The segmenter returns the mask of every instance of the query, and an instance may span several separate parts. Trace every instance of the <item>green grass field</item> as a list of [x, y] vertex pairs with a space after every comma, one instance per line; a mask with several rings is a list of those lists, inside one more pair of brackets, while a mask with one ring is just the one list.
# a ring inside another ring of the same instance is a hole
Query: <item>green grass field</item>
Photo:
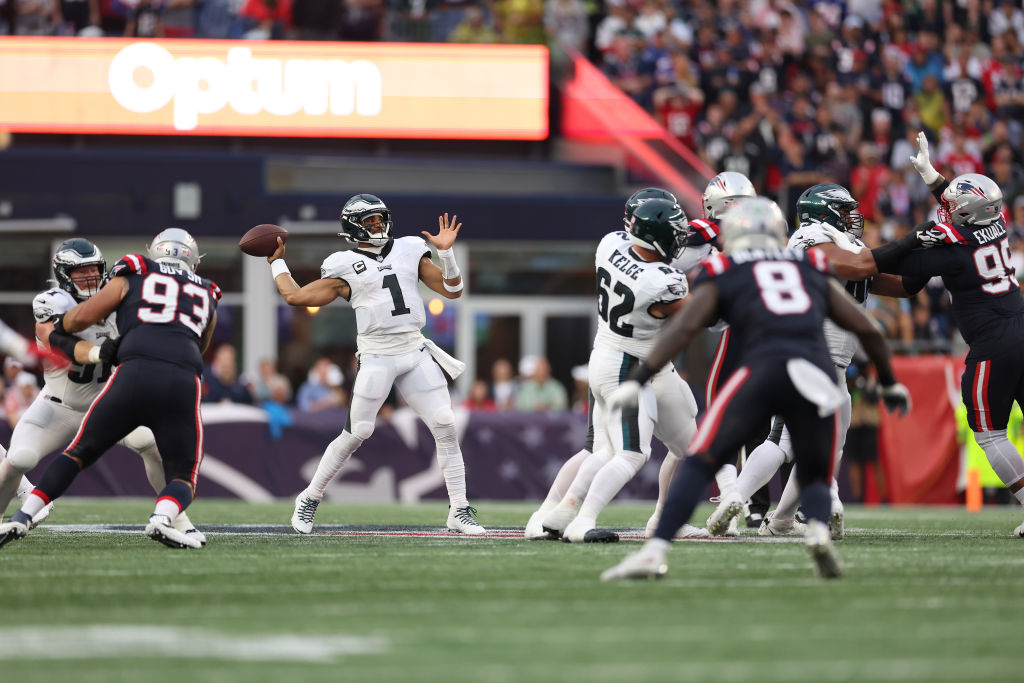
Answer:
[[[533, 681], [583, 682], [694, 681], [1021, 681], [1020, 643], [1024, 629], [1024, 543], [1009, 536], [1021, 519], [1019, 508], [993, 508], [974, 515], [952, 508], [848, 508], [847, 539], [838, 545], [847, 575], [829, 583], [816, 579], [801, 544], [791, 542], [678, 542], [672, 550], [669, 575], [660, 581], [601, 583], [597, 575], [639, 544], [573, 546], [516, 539], [416, 538], [217, 534], [217, 524], [287, 524], [292, 504], [253, 505], [202, 499], [189, 513], [208, 532], [209, 544], [201, 551], [173, 551], [144, 538], [140, 528], [152, 508], [149, 500], [61, 500], [47, 525], [0, 551], [0, 681], [258, 682], [339, 680], [376, 682]], [[441, 503], [410, 507], [322, 505], [317, 524], [441, 525], [446, 511]], [[485, 526], [522, 526], [533, 508], [525, 504], [479, 504]], [[622, 504], [611, 507], [601, 519], [610, 526], [641, 526], [651, 506]], [[65, 531], [48, 525], [137, 523], [137, 533]], [[698, 510], [699, 524], [711, 510]]]

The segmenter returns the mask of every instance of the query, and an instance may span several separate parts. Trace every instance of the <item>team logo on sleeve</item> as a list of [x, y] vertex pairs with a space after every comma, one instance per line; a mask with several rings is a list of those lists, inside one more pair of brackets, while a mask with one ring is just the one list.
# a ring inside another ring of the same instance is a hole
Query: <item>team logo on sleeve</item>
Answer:
[[353, 268], [356, 274], [365, 273], [366, 267], [365, 262], [359, 261], [355, 262]]

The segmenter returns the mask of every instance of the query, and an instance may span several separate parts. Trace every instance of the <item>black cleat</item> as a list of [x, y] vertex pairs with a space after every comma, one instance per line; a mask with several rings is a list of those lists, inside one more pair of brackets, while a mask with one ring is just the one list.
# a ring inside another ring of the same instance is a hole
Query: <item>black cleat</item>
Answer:
[[617, 543], [620, 539], [619, 535], [611, 530], [596, 528], [586, 532], [584, 536], [584, 543]]
[[562, 537], [562, 533], [559, 531], [545, 526], [541, 528], [547, 533], [552, 540], [556, 540]]

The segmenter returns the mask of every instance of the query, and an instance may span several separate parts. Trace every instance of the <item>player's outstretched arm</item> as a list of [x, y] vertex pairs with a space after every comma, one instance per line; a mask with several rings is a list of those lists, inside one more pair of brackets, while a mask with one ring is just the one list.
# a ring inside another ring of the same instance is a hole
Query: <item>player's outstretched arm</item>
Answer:
[[945, 188], [947, 181], [933, 166], [930, 159], [929, 146], [925, 133], [921, 130], [916, 137], [918, 148], [917, 152], [908, 159], [918, 172], [930, 190], [937, 198]]
[[340, 278], [322, 278], [300, 287], [293, 278], [284, 260], [285, 250], [285, 243], [278, 236], [278, 247], [272, 255], [267, 257], [276, 286], [286, 303], [292, 306], [317, 307], [327, 305], [340, 296], [345, 299], [349, 298], [351, 294], [350, 285]]
[[421, 231], [425, 239], [436, 248], [441, 262], [440, 268], [427, 257], [421, 259], [419, 267], [419, 278], [430, 289], [450, 299], [459, 298], [465, 286], [452, 248], [462, 224], [457, 222], [457, 216], [445, 214], [439, 217], [439, 232], [435, 236], [426, 231]]
[[807, 250], [817, 250], [825, 254], [836, 276], [842, 279], [854, 281], [863, 280], [878, 273], [878, 267], [870, 250], [858, 247], [858, 251], [853, 251], [833, 243], [821, 243], [811, 247]]
[[56, 326], [57, 331], [71, 334], [79, 332], [104, 319], [117, 309], [127, 292], [128, 286], [125, 277], [114, 277], [95, 295], [70, 310]]
[[881, 395], [888, 409], [902, 415], [910, 410], [909, 392], [896, 380], [891, 363], [891, 352], [877, 324], [864, 310], [842, 287], [836, 280], [830, 280], [828, 294], [829, 317], [839, 325], [857, 335], [868, 357], [875, 365], [881, 387]]

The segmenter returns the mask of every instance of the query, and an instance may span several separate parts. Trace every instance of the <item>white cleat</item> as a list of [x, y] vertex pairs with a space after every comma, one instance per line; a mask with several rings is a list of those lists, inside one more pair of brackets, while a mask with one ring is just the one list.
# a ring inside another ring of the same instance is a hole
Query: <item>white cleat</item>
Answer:
[[762, 523], [758, 531], [758, 535], [766, 537], [777, 536], [797, 536], [804, 535], [806, 530], [806, 525], [794, 519], [776, 519], [771, 511]]
[[668, 567], [663, 554], [645, 547], [640, 550], [626, 556], [619, 564], [604, 571], [600, 577], [602, 581], [607, 581], [625, 579], [659, 579], [667, 573]]
[[479, 524], [474, 516], [478, 511], [474, 508], [468, 505], [460, 508], [450, 508], [449, 515], [446, 524], [449, 531], [471, 536], [481, 536], [486, 534], [486, 529]]
[[1015, 537], [1024, 539], [1024, 523], [1023, 523], [1015, 529], [1013, 533]]
[[744, 502], [738, 492], [733, 491], [722, 495], [719, 503], [715, 510], [707, 520], [706, 527], [712, 536], [728, 536], [730, 531], [734, 531], [734, 535], [738, 535], [734, 522], [743, 512]]
[[842, 507], [840, 506], [837, 511], [834, 507], [833, 511], [830, 515], [828, 524], [830, 531], [832, 540], [836, 541], [843, 540], [845, 535], [844, 520], [844, 512]]
[[153, 540], [172, 548], [181, 549], [190, 548], [199, 550], [202, 546], [197, 539], [190, 537], [173, 527], [169, 518], [165, 515], [154, 514], [150, 517], [144, 533]]
[[653, 537], [657, 529], [658, 524], [660, 520], [660, 513], [655, 513], [651, 516], [646, 525], [644, 533], [644, 537], [648, 539]]
[[547, 513], [539, 510], [532, 514], [524, 530], [524, 539], [529, 540], [558, 540], [556, 536], [544, 530], [543, 525], [543, 520]]
[[822, 578], [838, 578], [842, 576], [843, 571], [833, 545], [829, 526], [820, 521], [812, 519], [808, 521], [805, 536], [806, 548], [814, 564], [817, 574]]
[[579, 515], [569, 523], [562, 534], [562, 540], [566, 542], [577, 543], [583, 543], [586, 539], [587, 533], [595, 529], [596, 525], [596, 519], [592, 518], [586, 518], [581, 515]]
[[52, 501], [46, 504], [42, 509], [33, 516], [29, 525], [29, 530], [34, 529], [49, 517], [55, 504]]
[[194, 525], [185, 513], [181, 513], [172, 521], [172, 526], [177, 530], [198, 541], [201, 546], [205, 546], [207, 542], [205, 535], [197, 528]]
[[304, 490], [295, 498], [295, 507], [290, 522], [291, 526], [296, 533], [303, 534], [308, 534], [312, 531], [315, 514], [320, 501], [307, 495]]
[[556, 537], [560, 537], [568, 525], [576, 516], [579, 510], [580, 501], [570, 496], [566, 496], [554, 509], [547, 514], [542, 523], [542, 528]]
[[0, 548], [13, 541], [23, 539], [27, 534], [29, 530], [28, 526], [22, 522], [11, 521], [0, 525]]
[[707, 529], [688, 524], [684, 524], [675, 534], [674, 539], [708, 538], [712, 536]]

